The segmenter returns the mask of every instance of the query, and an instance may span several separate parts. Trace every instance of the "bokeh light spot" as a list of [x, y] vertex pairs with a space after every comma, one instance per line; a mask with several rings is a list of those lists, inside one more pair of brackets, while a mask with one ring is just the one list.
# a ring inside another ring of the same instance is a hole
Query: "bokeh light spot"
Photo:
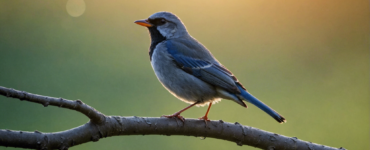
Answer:
[[85, 11], [86, 9], [86, 5], [84, 1], [85, 0], [68, 0], [66, 6], [66, 7], [68, 14], [72, 16], [73, 17], [78, 17], [82, 15]]

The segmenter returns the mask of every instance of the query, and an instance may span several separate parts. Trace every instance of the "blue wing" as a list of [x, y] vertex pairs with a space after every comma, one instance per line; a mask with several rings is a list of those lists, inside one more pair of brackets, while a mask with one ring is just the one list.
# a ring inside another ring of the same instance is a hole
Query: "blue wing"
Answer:
[[[285, 118], [268, 106], [246, 91], [246, 89], [241, 85], [237, 79], [231, 72], [221, 65], [204, 60], [202, 60], [186, 56], [177, 51], [176, 47], [172, 44], [171, 40], [167, 40], [166, 45], [168, 51], [179, 68], [192, 75], [209, 84], [222, 88], [234, 97], [236, 97], [235, 101], [245, 107], [246, 107], [245, 103], [241, 100], [245, 100], [253, 104], [271, 116], [280, 123], [286, 122]], [[237, 102], [238, 99], [241, 102]]]
[[239, 82], [233, 74], [228, 70], [222, 66], [218, 64], [212, 63], [208, 61], [198, 59], [186, 56], [178, 52], [170, 40], [167, 40], [166, 45], [168, 52], [172, 55], [173, 59], [177, 66], [186, 72], [212, 85], [223, 88], [225, 90], [233, 94], [239, 94], [241, 93], [238, 87], [239, 86], [243, 88], [244, 90], [244, 88]]

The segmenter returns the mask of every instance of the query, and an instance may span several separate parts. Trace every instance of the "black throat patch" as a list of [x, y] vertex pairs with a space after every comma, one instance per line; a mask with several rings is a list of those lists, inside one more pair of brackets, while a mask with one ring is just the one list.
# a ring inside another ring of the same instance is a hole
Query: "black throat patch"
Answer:
[[150, 33], [151, 39], [151, 43], [149, 51], [150, 61], [152, 60], [152, 57], [154, 50], [159, 43], [167, 39], [160, 33], [156, 27], [157, 26], [151, 26], [153, 27], [148, 27], [148, 29]]

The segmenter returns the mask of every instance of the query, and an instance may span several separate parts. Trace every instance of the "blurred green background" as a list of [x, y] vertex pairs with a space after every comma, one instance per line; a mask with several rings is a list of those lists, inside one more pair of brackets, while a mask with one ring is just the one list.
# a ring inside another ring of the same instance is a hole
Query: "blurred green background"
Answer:
[[[369, 44], [370, 11], [368, 0], [347, 1], [327, 0], [290, 0], [280, 1], [260, 0], [218, 1], [214, 0], [160, 1], [104, 1], [92, 0], [83, 2], [76, 0], [55, 0], [1, 0], [0, 5], [0, 86], [12, 88], [38, 94], [75, 100], [79, 99], [107, 115], [158, 117], [162, 115], [173, 113], [189, 105], [178, 100], [166, 91], [158, 81], [154, 74], [149, 61], [148, 50], [150, 41], [147, 29], [132, 23], [138, 19], [144, 19], [157, 11], [169, 11], [178, 15], [186, 25], [191, 35], [206, 45], [218, 59], [233, 72], [249, 91], [287, 118], [288, 122], [282, 125], [252, 105], [247, 109], [227, 100], [213, 106], [209, 116], [211, 120], [223, 120], [229, 122], [236, 122], [276, 133], [330, 146], [362, 150], [369, 149]], [[85, 123], [89, 120], [78, 112], [50, 106], [45, 108], [41, 105], [0, 96], [0, 128], [5, 129], [30, 131], [55, 132], [73, 128]], [[235, 143], [208, 138], [204, 140], [195, 137], [181, 136], [149, 136], [125, 136], [105, 138], [97, 142], [91, 142], [77, 146], [70, 149], [181, 149], [256, 149], [248, 146], [239, 147]], [[205, 107], [195, 107], [183, 113], [186, 118], [197, 118], [203, 116], [206, 111]], [[9, 150], [15, 148], [0, 148]]]

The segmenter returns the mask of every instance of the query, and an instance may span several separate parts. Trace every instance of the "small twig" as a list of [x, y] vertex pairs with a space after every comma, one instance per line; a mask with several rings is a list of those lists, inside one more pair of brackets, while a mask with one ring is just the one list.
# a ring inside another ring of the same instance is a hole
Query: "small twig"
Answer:
[[72, 101], [74, 100], [67, 100], [67, 99], [51, 97], [34, 94], [28, 93], [24, 91], [15, 90], [13, 89], [7, 88], [0, 86], [0, 95], [3, 95], [9, 97], [16, 98], [22, 100], [38, 103], [44, 105], [45, 108], [49, 105], [56, 106], [64, 108], [66, 108], [77, 111], [87, 116], [92, 122], [96, 123], [100, 123], [104, 121], [105, 117], [103, 114], [91, 107], [83, 103], [82, 101], [78, 100]]

